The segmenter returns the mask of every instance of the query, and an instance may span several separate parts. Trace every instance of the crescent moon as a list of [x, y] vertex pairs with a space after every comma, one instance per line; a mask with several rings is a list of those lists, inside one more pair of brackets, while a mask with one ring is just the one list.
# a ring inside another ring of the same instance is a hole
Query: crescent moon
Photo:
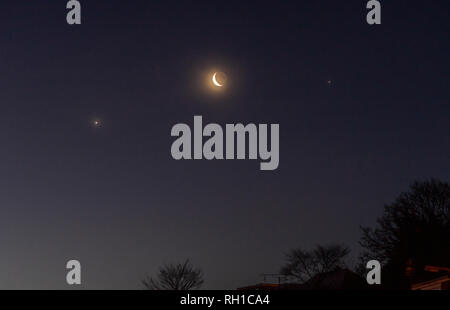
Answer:
[[219, 83], [216, 79], [217, 72], [215, 73], [214, 74], [212, 80], [215, 86], [216, 85], [218, 87], [222, 87], [223, 85]]

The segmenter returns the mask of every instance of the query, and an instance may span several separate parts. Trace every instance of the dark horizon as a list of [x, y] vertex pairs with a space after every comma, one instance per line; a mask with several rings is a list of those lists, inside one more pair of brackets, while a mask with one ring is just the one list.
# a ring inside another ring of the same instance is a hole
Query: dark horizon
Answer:
[[[189, 259], [205, 273], [205, 289], [233, 289], [261, 282], [261, 273], [277, 273], [288, 250], [300, 246], [310, 248], [317, 244], [341, 243], [350, 246], [356, 264], [361, 235], [360, 226], [373, 226], [386, 205], [417, 180], [450, 179], [449, 99], [450, 49], [449, 1], [382, 1], [382, 25], [367, 25], [365, 1], [324, 1], [312, 3], [258, 1], [195, 1], [82, 1], [82, 25], [67, 26], [65, 1], [40, 0], [31, 2], [4, 1], [1, 12], [0, 61], [1, 79], [0, 152], [0, 289], [67, 289], [65, 262], [76, 258], [82, 263], [84, 289], [140, 289], [142, 277], [156, 273], [160, 265]], [[174, 161], [171, 156], [171, 127], [179, 122], [192, 125], [194, 115], [202, 115], [205, 123], [280, 124], [280, 162], [277, 171], [259, 171], [259, 160]], [[222, 93], [212, 93], [202, 84], [205, 73], [215, 69], [226, 72], [231, 86]], [[94, 119], [101, 119], [101, 127], [91, 126]]]

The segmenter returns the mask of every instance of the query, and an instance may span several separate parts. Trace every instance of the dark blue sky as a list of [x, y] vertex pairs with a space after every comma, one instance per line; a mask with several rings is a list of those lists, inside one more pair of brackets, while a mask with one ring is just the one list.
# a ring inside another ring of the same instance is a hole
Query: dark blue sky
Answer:
[[[82, 26], [67, 26], [65, 1], [2, 1], [0, 19], [0, 288], [65, 288], [65, 264], [70, 258], [82, 261], [83, 288], [140, 288], [140, 280], [146, 273], [153, 274], [161, 264], [189, 258], [205, 272], [205, 288], [233, 288], [262, 281], [258, 274], [277, 272], [288, 249], [298, 246], [309, 247], [317, 243], [346, 243], [358, 254], [359, 225], [373, 225], [382, 208], [415, 180], [433, 177], [449, 181], [450, 136], [450, 84], [449, 1], [382, 1], [382, 26], [368, 26], [364, 1], [82, 1]], [[194, 115], [202, 115], [205, 123], [280, 123], [280, 165], [277, 171], [259, 171], [259, 161], [174, 161], [170, 154], [170, 128], [177, 123], [192, 124]], [[231, 87], [221, 95], [211, 94], [200, 82], [204, 73], [216, 67], [227, 73]], [[103, 128], [92, 128], [90, 123], [95, 116], [103, 121]]]

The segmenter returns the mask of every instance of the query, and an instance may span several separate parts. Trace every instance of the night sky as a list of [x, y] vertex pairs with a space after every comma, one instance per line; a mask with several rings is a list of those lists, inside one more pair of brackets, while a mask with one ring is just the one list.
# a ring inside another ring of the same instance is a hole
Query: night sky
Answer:
[[[356, 261], [361, 225], [374, 225], [383, 208], [414, 181], [435, 178], [450, 180], [450, 78], [449, 1], [382, 1], [382, 25], [371, 26], [366, 23], [366, 1], [139, 1], [82, 1], [82, 26], [69, 26], [66, 22], [66, 0], [5, 1], [0, 4], [0, 289], [65, 289], [66, 261], [77, 258], [82, 264], [82, 289], [140, 289], [143, 276], [155, 274], [160, 265], [189, 259], [205, 273], [205, 289], [229, 289], [261, 282], [260, 273], [277, 273], [288, 250], [299, 245], [308, 248], [316, 244], [343, 243], [351, 247]], [[193, 115], [202, 115], [204, 123], [280, 123], [280, 165], [276, 171], [260, 171], [259, 160], [172, 160], [170, 129], [179, 122], [193, 126]], [[213, 69], [226, 72], [230, 86], [223, 92], [209, 92], [202, 78]], [[94, 119], [102, 120], [100, 128], [92, 125]]]

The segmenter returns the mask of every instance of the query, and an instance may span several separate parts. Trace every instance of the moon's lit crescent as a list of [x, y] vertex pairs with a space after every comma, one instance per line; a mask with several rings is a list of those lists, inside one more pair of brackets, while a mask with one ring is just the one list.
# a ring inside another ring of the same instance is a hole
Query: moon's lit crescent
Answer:
[[217, 72], [215, 73], [214, 74], [212, 80], [214, 84], [215, 85], [219, 87], [221, 87], [224, 86], [219, 83], [218, 82], [216, 79]]

